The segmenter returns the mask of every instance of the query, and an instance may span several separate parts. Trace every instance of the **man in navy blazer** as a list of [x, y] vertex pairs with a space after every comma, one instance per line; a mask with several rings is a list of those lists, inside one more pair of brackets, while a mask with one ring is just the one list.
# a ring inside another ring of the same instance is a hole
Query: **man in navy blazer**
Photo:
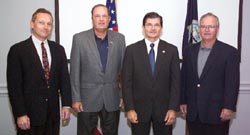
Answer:
[[[59, 135], [60, 119], [60, 114], [59, 99], [61, 98], [62, 109], [61, 110], [61, 116], [62, 120], [68, 120], [70, 116], [71, 97], [70, 82], [67, 65], [67, 61], [64, 49], [61, 45], [47, 39], [51, 33], [53, 22], [51, 13], [47, 9], [40, 8], [33, 13], [30, 25], [32, 33], [31, 37], [12, 46], [9, 51], [7, 62], [7, 79], [9, 99], [11, 104], [17, 131], [17, 135]], [[44, 63], [44, 56], [42, 46], [44, 46], [48, 63]], [[49, 70], [45, 72], [45, 65], [47, 65]]]
[[237, 50], [233, 47], [216, 39], [219, 28], [219, 21], [218, 17], [211, 13], [207, 13], [200, 18], [200, 34], [202, 41], [185, 49], [181, 73], [182, 75], [181, 101], [180, 110], [186, 118], [190, 135], [229, 135], [229, 122], [236, 110], [236, 106], [239, 88], [239, 56]]
[[[163, 21], [161, 16], [157, 13], [151, 12], [145, 15], [143, 19], [143, 24], [142, 28], [144, 33], [145, 39], [139, 41], [133, 44], [128, 46], [125, 52], [124, 61], [122, 71], [122, 87], [124, 103], [128, 119], [131, 123], [132, 127], [132, 135], [148, 135], [150, 131], [151, 123], [153, 124], [153, 129], [154, 135], [172, 135], [172, 125], [175, 121], [176, 117], [176, 112], [179, 108], [180, 80], [180, 68], [179, 57], [177, 47], [160, 39]], [[154, 59], [150, 59], [152, 55]]]

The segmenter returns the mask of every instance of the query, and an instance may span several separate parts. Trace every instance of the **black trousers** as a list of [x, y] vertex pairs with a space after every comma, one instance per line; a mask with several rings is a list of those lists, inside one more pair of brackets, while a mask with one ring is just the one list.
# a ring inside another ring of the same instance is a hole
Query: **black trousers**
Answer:
[[[51, 111], [48, 106], [48, 111], [47, 118], [46, 122], [43, 125], [39, 126], [32, 126], [32, 122], [31, 124], [31, 128], [28, 130], [21, 130], [20, 128], [16, 127], [17, 129], [17, 135], [59, 135], [60, 121], [55, 121], [51, 116]], [[38, 113], [37, 115], [39, 115]]]
[[230, 121], [226, 121], [221, 124], [212, 124], [202, 123], [199, 119], [198, 117], [195, 121], [191, 122], [187, 121], [188, 131], [189, 129], [189, 135], [229, 135], [229, 125]]
[[97, 127], [98, 120], [98, 116], [100, 119], [100, 123], [103, 135], [118, 135], [118, 130], [120, 114], [120, 110], [116, 111], [108, 112], [104, 107], [101, 111], [97, 112], [82, 112], [78, 113], [77, 120], [77, 135], [94, 135], [95, 128]]
[[151, 122], [152, 123], [153, 129], [153, 134], [156, 135], [172, 135], [172, 125], [167, 126], [166, 127], [165, 122], [160, 122], [152, 120], [153, 121], [145, 122], [140, 122], [136, 124], [133, 124], [132, 122], [131, 127], [132, 131], [132, 135], [149, 135], [151, 126]]

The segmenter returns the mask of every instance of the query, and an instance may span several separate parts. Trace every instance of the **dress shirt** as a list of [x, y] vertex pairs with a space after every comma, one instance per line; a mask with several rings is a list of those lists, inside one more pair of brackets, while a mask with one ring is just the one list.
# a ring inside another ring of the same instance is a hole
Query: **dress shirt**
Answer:
[[198, 66], [197, 64], [198, 68], [197, 66], [198, 72], [199, 77], [200, 77], [206, 62], [209, 55], [212, 49], [213, 48], [208, 48], [204, 47], [204, 44], [203, 46], [201, 42], [200, 47], [198, 55]]
[[33, 34], [32, 36], [32, 40], [35, 46], [37, 52], [40, 59], [40, 61], [43, 67], [42, 56], [42, 52], [41, 43], [43, 42], [44, 44], [44, 46], [46, 50], [49, 64], [49, 69], [51, 65], [51, 54], [50, 49], [48, 43], [48, 41], [47, 40], [43, 41], [39, 41], [41, 40], [37, 39]]
[[103, 71], [102, 69], [103, 73], [105, 73], [106, 67], [108, 56], [108, 36], [106, 35], [104, 39], [98, 38], [95, 34], [95, 39], [97, 46], [99, 52], [102, 65], [103, 69]]
[[155, 42], [152, 42], [145, 38], [145, 41], [147, 49], [148, 55], [151, 49], [150, 44], [153, 43], [154, 45], [153, 50], [154, 48], [155, 58], [155, 63], [157, 59], [158, 48], [159, 40], [158, 38]]

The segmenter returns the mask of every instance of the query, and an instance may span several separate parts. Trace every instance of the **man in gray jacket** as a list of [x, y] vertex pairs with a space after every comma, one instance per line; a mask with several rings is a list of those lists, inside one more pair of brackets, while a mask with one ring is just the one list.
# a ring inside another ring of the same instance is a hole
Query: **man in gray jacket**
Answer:
[[71, 53], [71, 58], [70, 75], [72, 86], [72, 99], [73, 101], [72, 106], [74, 110], [78, 113], [77, 128], [77, 135], [90, 135], [94, 134], [94, 131], [98, 121], [98, 115], [100, 118], [101, 126], [103, 135], [117, 135], [118, 133], [119, 116], [120, 116], [119, 106], [121, 106], [122, 102], [119, 95], [118, 81], [117, 77], [121, 69], [125, 47], [125, 37], [121, 34], [107, 29], [110, 21], [110, 16], [108, 8], [105, 5], [99, 4], [93, 7], [91, 12], [92, 14], [92, 18], [93, 28], [89, 30], [75, 34], [73, 38], [73, 43]]

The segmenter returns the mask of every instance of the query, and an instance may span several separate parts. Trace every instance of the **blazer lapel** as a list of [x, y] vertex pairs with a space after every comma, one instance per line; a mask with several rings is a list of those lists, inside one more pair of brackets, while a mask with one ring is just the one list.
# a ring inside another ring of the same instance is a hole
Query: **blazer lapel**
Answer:
[[97, 43], [96, 45], [95, 35], [93, 29], [92, 29], [89, 31], [88, 38], [90, 40], [88, 44], [86, 45], [89, 45], [90, 51], [92, 51], [93, 56], [96, 60], [97, 62], [98, 60], [98, 65], [100, 68], [101, 69], [102, 69], [102, 65], [99, 52], [98, 53]]
[[192, 64], [193, 68], [191, 68], [195, 70], [194, 71], [196, 75], [195, 74], [196, 78], [199, 78], [198, 73], [198, 67], [197, 69], [198, 65], [198, 55], [200, 46], [200, 42], [196, 47], [195, 45], [194, 52], [190, 52], [192, 53], [191, 61], [192, 59]]
[[51, 59], [51, 63], [49, 63], [50, 65], [50, 72], [49, 76], [51, 76], [48, 78], [52, 78], [53, 74], [53, 72], [54, 74], [56, 69], [55, 65], [58, 65], [56, 63], [57, 61], [55, 55], [57, 53], [55, 49], [53, 44], [52, 43], [48, 41], [49, 49], [50, 47]]
[[160, 70], [160, 68], [163, 66], [161, 66], [164, 62], [164, 56], [165, 58], [167, 54], [167, 50], [168, 51], [166, 47], [164, 47], [164, 46], [161, 41], [162, 40], [160, 40], [157, 51], [159, 51], [157, 53], [157, 57], [155, 65], [155, 71], [154, 75], [157, 76]]
[[218, 54], [219, 50], [218, 52], [219, 49], [217, 44], [215, 43], [208, 57], [204, 67], [202, 71], [202, 73], [200, 77], [201, 81], [203, 79], [206, 74], [209, 70], [210, 68], [211, 70], [211, 68], [219, 53]]
[[141, 44], [139, 46], [138, 53], [137, 57], [143, 57], [139, 60], [143, 60], [141, 61], [143, 66], [144, 65], [145, 65], [148, 75], [151, 76], [152, 80], [153, 78], [153, 74], [152, 76], [151, 68], [149, 60], [149, 55], [148, 53], [146, 44], [144, 38], [141, 42]]
[[44, 80], [45, 81], [46, 81], [43, 68], [42, 64], [36, 49], [34, 44], [31, 38], [30, 39], [28, 45], [29, 47], [27, 48], [30, 48], [30, 58], [32, 62], [35, 67], [35, 69], [37, 69], [41, 76]]
[[114, 50], [115, 46], [114, 48], [114, 41], [113, 36], [109, 30], [108, 32], [108, 55], [107, 59], [106, 70], [108, 70], [111, 65], [109, 65], [113, 63], [111, 62]]

